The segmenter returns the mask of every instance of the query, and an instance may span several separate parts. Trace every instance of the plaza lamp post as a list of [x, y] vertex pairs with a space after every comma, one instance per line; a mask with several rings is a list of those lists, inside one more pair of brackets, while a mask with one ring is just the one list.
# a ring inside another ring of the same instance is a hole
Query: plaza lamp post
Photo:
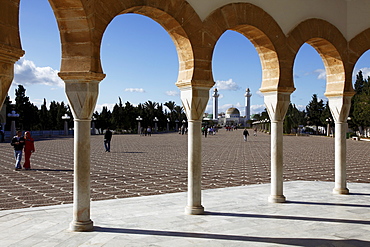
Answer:
[[266, 123], [266, 131], [269, 135], [270, 133], [270, 120], [269, 119], [265, 119]]
[[136, 119], [138, 122], [138, 134], [141, 135], [142, 134], [141, 131], [141, 121], [143, 120], [139, 115]]
[[91, 134], [94, 135], [96, 134], [95, 121], [98, 120], [94, 117], [92, 117], [92, 122], [91, 120], [92, 123]]
[[156, 116], [153, 120], [155, 125], [155, 132], [157, 133], [158, 132], [158, 128], [157, 124], [159, 120], [158, 119]]
[[178, 131], [178, 126], [179, 120], [176, 119], [175, 122], [176, 124], [175, 129], [177, 133]]
[[167, 118], [167, 132], [169, 132], [169, 126], [170, 120], [171, 119]]
[[184, 120], [186, 119], [182, 120], [182, 130], [181, 128], [182, 133], [180, 134], [185, 134], [186, 132], [186, 120]]
[[329, 118], [326, 119], [327, 125], [327, 136], [330, 136], [330, 131], [331, 133], [330, 128], [330, 124], [332, 120]]
[[64, 120], [64, 135], [67, 136], [68, 134], [68, 121], [70, 118], [70, 117], [66, 112], [64, 116], [62, 116], [62, 120]]
[[351, 119], [351, 117], [348, 117], [347, 120], [347, 133], [346, 137], [349, 138], [350, 137], [349, 134], [349, 128], [348, 123]]
[[9, 112], [7, 116], [10, 118], [11, 118], [12, 122], [11, 123], [11, 137], [15, 136], [16, 130], [16, 125], [15, 121], [18, 117], [19, 119], [19, 114], [17, 113], [13, 110], [10, 114]]

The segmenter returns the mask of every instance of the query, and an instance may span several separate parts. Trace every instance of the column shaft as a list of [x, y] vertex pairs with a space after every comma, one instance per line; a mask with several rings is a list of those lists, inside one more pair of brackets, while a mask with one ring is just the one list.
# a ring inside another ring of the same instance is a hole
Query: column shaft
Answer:
[[204, 214], [204, 209], [201, 203], [201, 178], [202, 174], [201, 159], [201, 120], [190, 120], [188, 123], [188, 197], [187, 206], [185, 209], [185, 213], [190, 214]]
[[279, 203], [280, 202], [285, 202], [285, 197], [283, 194], [283, 121], [272, 121], [271, 124], [271, 194], [269, 197], [269, 202]]
[[75, 119], [74, 122], [74, 183], [73, 206], [73, 220], [70, 225], [70, 229], [73, 231], [89, 231], [93, 230], [93, 223], [90, 218], [90, 128], [91, 120], [81, 120]]
[[338, 194], [348, 194], [349, 192], [348, 188], [346, 186], [346, 132], [348, 128], [348, 126], [346, 122], [338, 122], [340, 123], [335, 123], [335, 186], [333, 190], [333, 193]]

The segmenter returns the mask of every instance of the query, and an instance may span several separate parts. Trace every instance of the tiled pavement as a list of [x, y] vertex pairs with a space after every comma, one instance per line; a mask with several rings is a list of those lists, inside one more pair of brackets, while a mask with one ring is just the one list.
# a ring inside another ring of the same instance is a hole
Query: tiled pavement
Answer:
[[[7, 143], [0, 143], [1, 192], [0, 231], [0, 246], [370, 246], [370, 209], [369, 142], [347, 141], [348, 155], [348, 175], [350, 196], [332, 196], [334, 165], [334, 140], [326, 137], [284, 137], [284, 149], [285, 177], [284, 194], [289, 202], [281, 204], [266, 203], [269, 192], [269, 135], [263, 134], [249, 138], [248, 142], [243, 142], [241, 131], [227, 132], [221, 130], [217, 135], [203, 138], [203, 204], [207, 212], [204, 216], [190, 216], [182, 214], [186, 203], [186, 191], [187, 157], [187, 137], [176, 134], [162, 134], [145, 137], [130, 135], [112, 137], [112, 153], [105, 153], [102, 146], [102, 136], [92, 136], [92, 201], [91, 218], [94, 222], [95, 230], [89, 233], [74, 233], [67, 230], [72, 217], [72, 208], [70, 204], [72, 199], [73, 155], [73, 138], [42, 140], [36, 142], [37, 151], [32, 158], [33, 171], [14, 171], [11, 146]], [[67, 204], [67, 205], [44, 207], [39, 206]], [[330, 181], [326, 182], [310, 182], [306, 181]]]
[[[108, 153], [104, 152], [102, 136], [91, 136], [91, 195], [93, 200], [101, 200], [170, 193], [187, 191], [187, 137], [172, 132], [171, 134], [159, 134], [148, 137], [133, 135], [114, 135], [112, 141], [112, 152]], [[31, 158], [32, 170], [14, 171], [14, 161], [12, 147], [7, 143], [0, 143], [0, 210], [64, 204], [72, 202], [73, 180], [73, 138], [61, 138], [35, 141], [36, 151]], [[204, 138], [202, 143], [203, 163], [203, 171], [202, 188], [207, 189], [269, 183], [270, 169], [270, 135], [259, 133], [257, 137], [250, 136], [248, 142], [243, 142], [241, 130], [230, 132], [221, 129], [217, 135]], [[334, 181], [334, 138], [310, 136], [306, 137], [284, 136], [284, 177], [286, 181], [304, 180], [309, 181]], [[362, 142], [347, 140], [348, 158], [348, 182], [370, 183], [370, 142]]]

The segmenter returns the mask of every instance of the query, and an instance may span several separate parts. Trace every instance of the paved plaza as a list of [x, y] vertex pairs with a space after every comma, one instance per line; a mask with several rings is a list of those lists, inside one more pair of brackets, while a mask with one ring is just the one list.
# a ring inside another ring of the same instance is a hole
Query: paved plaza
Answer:
[[[114, 135], [112, 141], [112, 150], [109, 154], [104, 151], [103, 142], [103, 136], [91, 136], [91, 194], [92, 200], [102, 200], [180, 192], [187, 191], [187, 136], [172, 133], [153, 135], [149, 137], [134, 135]], [[36, 151], [31, 158], [32, 170], [14, 171], [14, 161], [12, 148], [9, 143], [0, 143], [1, 172], [0, 199], [0, 210], [64, 204], [72, 203], [73, 181], [73, 137], [39, 140], [35, 142]], [[242, 140], [242, 130], [230, 131], [220, 130], [218, 134], [202, 139], [203, 167], [202, 189], [208, 189], [270, 183], [270, 135], [259, 133], [257, 137], [251, 135], [246, 143]], [[284, 136], [284, 177], [286, 181], [334, 181], [334, 138], [312, 136], [306, 137]], [[362, 142], [347, 140], [348, 158], [348, 182], [370, 183], [370, 142]]]
[[304, 137], [284, 136], [284, 194], [289, 202], [281, 204], [273, 204], [266, 202], [269, 195], [270, 147], [270, 135], [259, 133], [257, 137], [250, 136], [247, 142], [243, 141], [241, 130], [230, 132], [221, 129], [215, 136], [203, 137], [202, 149], [203, 155], [203, 205], [207, 213], [202, 216], [188, 216], [183, 213], [186, 205], [187, 174], [187, 136], [174, 133], [153, 135], [149, 137], [134, 135], [113, 135], [111, 153], [104, 152], [102, 136], [91, 136], [91, 194], [92, 198], [91, 217], [95, 226], [94, 232], [86, 233], [68, 232], [68, 225], [72, 218], [73, 162], [73, 138], [40, 139], [35, 142], [36, 152], [31, 159], [32, 170], [14, 171], [14, 161], [12, 149], [9, 143], [0, 143], [1, 174], [0, 193], [0, 226], [3, 230], [0, 236], [0, 246], [218, 246], [370, 246], [370, 165], [369, 152], [370, 142], [347, 140], [347, 171], [350, 195], [335, 196], [330, 193], [334, 187], [334, 139], [314, 136]]

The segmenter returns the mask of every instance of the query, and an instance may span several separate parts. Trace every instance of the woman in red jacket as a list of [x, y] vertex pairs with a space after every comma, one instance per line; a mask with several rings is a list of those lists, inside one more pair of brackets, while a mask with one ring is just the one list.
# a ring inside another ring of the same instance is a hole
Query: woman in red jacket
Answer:
[[31, 169], [30, 164], [30, 158], [32, 153], [35, 152], [34, 141], [35, 140], [31, 137], [31, 133], [28, 131], [26, 131], [25, 134], [24, 138], [25, 140], [24, 153], [25, 151], [25, 161], [23, 166], [26, 170], [30, 170]]

